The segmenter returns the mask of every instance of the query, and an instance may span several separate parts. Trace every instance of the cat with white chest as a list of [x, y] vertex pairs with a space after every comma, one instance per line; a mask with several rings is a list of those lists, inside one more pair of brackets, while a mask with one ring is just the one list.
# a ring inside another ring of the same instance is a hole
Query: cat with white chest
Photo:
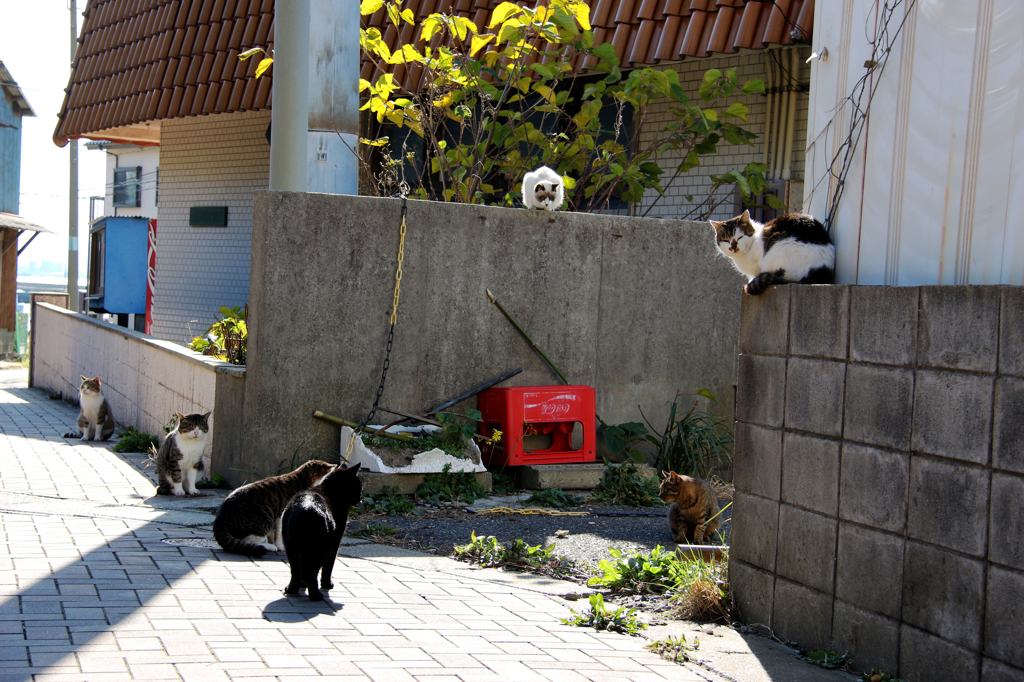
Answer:
[[546, 166], [542, 167], [525, 175], [522, 184], [522, 196], [524, 204], [527, 209], [535, 209], [551, 211], [556, 211], [560, 209], [564, 199], [563, 180], [555, 171]]
[[176, 412], [177, 425], [165, 438], [154, 458], [158, 479], [157, 494], [180, 496], [199, 494], [195, 485], [198, 472], [204, 469], [202, 458], [209, 430], [208, 419], [211, 413], [183, 415]]
[[717, 244], [721, 252], [730, 258], [733, 264], [741, 273], [750, 278], [744, 289], [749, 295], [760, 295], [771, 285], [787, 283], [831, 284], [834, 277], [835, 248], [823, 225], [809, 215], [794, 213], [782, 215], [764, 225], [750, 219], [749, 210], [727, 221], [710, 221], [717, 233]]
[[105, 441], [112, 435], [115, 429], [115, 423], [108, 403], [101, 390], [101, 383], [99, 377], [88, 378], [82, 374], [79, 395], [80, 414], [76, 424], [82, 434], [72, 433], [64, 434], [64, 437], [79, 437], [84, 441], [94, 440]]

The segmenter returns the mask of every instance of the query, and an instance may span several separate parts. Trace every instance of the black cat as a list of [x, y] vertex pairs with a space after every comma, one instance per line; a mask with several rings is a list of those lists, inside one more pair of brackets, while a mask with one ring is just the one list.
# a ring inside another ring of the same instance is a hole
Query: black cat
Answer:
[[320, 573], [320, 589], [332, 589], [331, 574], [345, 528], [350, 507], [361, 500], [361, 482], [357, 474], [361, 466], [357, 465], [346, 468], [339, 466], [332, 471], [316, 486], [295, 495], [288, 504], [283, 514], [282, 528], [284, 545], [290, 566], [291, 580], [283, 592], [288, 595], [295, 595], [305, 585], [311, 602], [325, 599], [317, 584], [317, 574]]

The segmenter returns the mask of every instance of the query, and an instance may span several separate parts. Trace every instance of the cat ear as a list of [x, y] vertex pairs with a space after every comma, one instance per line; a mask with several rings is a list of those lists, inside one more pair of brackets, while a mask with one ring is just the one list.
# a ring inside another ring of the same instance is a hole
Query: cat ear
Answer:
[[84, 375], [80, 375], [81, 380], [84, 381], [88, 381], [88, 378]]
[[551, 191], [557, 191], [559, 186], [559, 183], [552, 183]]
[[752, 222], [750, 217], [749, 210], [744, 210], [743, 214], [742, 215], [743, 222], [748, 224]]
[[212, 413], [212, 412], [209, 411], [203, 415], [204, 420], [205, 419], [208, 419]]
[[709, 221], [713, 227], [717, 230], [720, 230], [721, 228], [724, 224], [724, 222], [710, 220], [712, 221]]
[[175, 414], [178, 420], [180, 421], [184, 419], [185, 419], [185, 417], [182, 413], [178, 412], [175, 412]]
[[98, 376], [95, 377], [91, 380], [94, 381], [98, 384], [100, 384], [100, 380]]

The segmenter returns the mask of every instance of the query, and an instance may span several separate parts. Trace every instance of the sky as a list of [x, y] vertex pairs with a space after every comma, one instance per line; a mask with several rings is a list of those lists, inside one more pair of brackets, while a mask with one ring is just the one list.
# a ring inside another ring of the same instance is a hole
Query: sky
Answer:
[[[0, 57], [36, 113], [36, 117], [23, 117], [20, 195], [20, 215], [29, 221], [53, 230], [56, 234], [40, 234], [19, 257], [19, 263], [48, 260], [66, 263], [68, 252], [70, 147], [58, 148], [52, 138], [70, 74], [70, 0], [0, 0]], [[103, 196], [105, 179], [105, 152], [85, 150], [85, 141], [79, 141], [79, 184], [78, 221], [80, 274], [84, 275], [88, 256], [82, 245], [88, 243], [89, 196]], [[85, 0], [78, 0], [77, 30], [81, 30]], [[29, 236], [22, 236], [18, 244], [24, 245]]]

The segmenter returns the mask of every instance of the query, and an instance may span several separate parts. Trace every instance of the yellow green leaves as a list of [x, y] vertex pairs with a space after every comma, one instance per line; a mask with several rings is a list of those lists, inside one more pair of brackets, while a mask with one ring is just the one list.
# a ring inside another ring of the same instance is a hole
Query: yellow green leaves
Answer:
[[360, 7], [360, 15], [366, 15], [373, 14], [384, 5], [384, 0], [362, 0]]
[[274, 59], [272, 57], [268, 57], [261, 60], [257, 67], [255, 75], [257, 79], [262, 76], [273, 64]]
[[417, 51], [411, 44], [404, 44], [401, 48], [390, 55], [385, 61], [390, 64], [420, 63], [424, 60], [424, 56]]
[[263, 48], [258, 47], [254, 47], [245, 51], [238, 55], [238, 60], [245, 60], [258, 53], [264, 52]]
[[741, 102], [732, 102], [722, 116], [728, 117], [736, 117], [742, 119], [743, 121], [747, 121], [747, 115], [749, 108], [747, 105]]
[[474, 57], [478, 51], [487, 45], [498, 36], [492, 34], [488, 34], [483, 36], [474, 35], [471, 41], [471, 45], [469, 53], [470, 57]]
[[443, 15], [435, 13], [428, 16], [421, 24], [421, 39], [427, 42], [431, 41], [433, 37], [444, 25], [444, 19]]
[[491, 20], [487, 28], [489, 29], [499, 24], [503, 24], [506, 20], [523, 12], [524, 9], [512, 2], [502, 2], [498, 7], [494, 9], [491, 15]]

